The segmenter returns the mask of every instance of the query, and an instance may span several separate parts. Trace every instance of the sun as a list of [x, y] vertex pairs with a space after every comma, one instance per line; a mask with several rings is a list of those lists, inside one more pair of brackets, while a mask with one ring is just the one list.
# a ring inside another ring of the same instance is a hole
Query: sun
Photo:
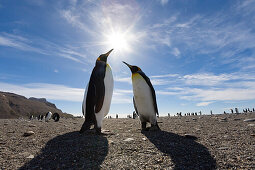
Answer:
[[124, 50], [129, 47], [128, 46], [125, 36], [125, 35], [118, 32], [114, 33], [111, 33], [113, 34], [109, 35], [108, 39], [109, 45], [114, 47], [115, 48], [119, 50]]
[[131, 37], [133, 37], [129, 34], [124, 32], [118, 31], [113, 31], [115, 32], [111, 32], [111, 33], [106, 35], [106, 42], [107, 46], [111, 47], [109, 48], [114, 48], [114, 50], [122, 52], [128, 52], [132, 49], [130, 48], [131, 44]]

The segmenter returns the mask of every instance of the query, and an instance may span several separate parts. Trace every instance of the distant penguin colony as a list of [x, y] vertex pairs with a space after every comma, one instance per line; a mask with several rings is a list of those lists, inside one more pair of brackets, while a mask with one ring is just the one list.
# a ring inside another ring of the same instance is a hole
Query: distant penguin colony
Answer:
[[[60, 115], [57, 113], [52, 114], [51, 112], [47, 112], [45, 116], [43, 115], [39, 115], [36, 117], [35, 118], [36, 119], [40, 121], [45, 120], [47, 123], [51, 118], [56, 122], [58, 122], [60, 118]], [[31, 115], [29, 117], [30, 120], [33, 120], [34, 118], [34, 117], [35, 116]]]
[[80, 130], [80, 133], [82, 133], [90, 129], [90, 128], [93, 124], [96, 130], [96, 133], [101, 134], [101, 130], [103, 118], [108, 114], [110, 107], [113, 91], [113, 77], [112, 73], [111, 68], [107, 63], [107, 59], [109, 55], [113, 50], [112, 48], [110, 51], [106, 53], [101, 55], [97, 58], [95, 66], [91, 74], [91, 76], [89, 82], [87, 86], [84, 94], [84, 98], [82, 106], [82, 110], [83, 114], [85, 117], [85, 121], [82, 126]]
[[132, 77], [133, 93], [134, 94], [133, 101], [134, 107], [137, 114], [139, 115], [142, 126], [142, 131], [148, 130], [146, 128], [146, 124], [148, 121], [151, 125], [150, 131], [151, 130], [160, 130], [157, 121], [158, 110], [157, 106], [156, 97], [155, 91], [150, 81], [150, 80], [140, 68], [136, 66], [131, 65], [127, 64], [129, 63], [123, 62], [125, 64], [129, 67], [132, 73]]

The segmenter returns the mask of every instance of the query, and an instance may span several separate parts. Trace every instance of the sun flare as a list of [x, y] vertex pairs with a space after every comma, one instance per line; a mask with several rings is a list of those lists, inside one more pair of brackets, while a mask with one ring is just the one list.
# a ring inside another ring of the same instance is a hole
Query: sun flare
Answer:
[[107, 45], [111, 48], [115, 48], [113, 49], [121, 52], [126, 52], [130, 51], [131, 35], [127, 34], [128, 33], [119, 32], [115, 31], [117, 32], [113, 32], [107, 35], [106, 38], [107, 40], [106, 41]]

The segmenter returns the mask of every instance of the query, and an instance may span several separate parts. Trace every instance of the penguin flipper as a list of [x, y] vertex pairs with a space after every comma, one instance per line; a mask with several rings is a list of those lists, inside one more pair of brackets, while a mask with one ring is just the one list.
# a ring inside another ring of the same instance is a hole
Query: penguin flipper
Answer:
[[151, 90], [153, 101], [155, 112], [158, 116], [159, 115], [157, 106], [156, 97], [155, 91], [152, 85], [150, 79], [145, 75], [146, 74], [141, 71], [138, 71], [139, 74], [144, 78], [146, 82], [149, 86]]
[[[90, 81], [88, 88], [86, 100], [83, 101], [83, 109], [84, 109], [86, 109], [82, 112], [84, 112], [85, 120], [85, 122], [89, 122], [90, 123], [94, 121], [95, 106], [96, 100], [96, 89], [95, 85], [91, 82]], [[84, 108], [84, 104], [85, 104], [85, 108]]]
[[102, 108], [104, 102], [105, 90], [105, 86], [103, 80], [101, 81], [103, 82], [99, 82], [99, 80], [96, 85], [96, 100], [95, 109], [95, 113], [98, 113]]
[[135, 101], [134, 96], [133, 97], [133, 104], [136, 112], [138, 116], [139, 116], [139, 115]]

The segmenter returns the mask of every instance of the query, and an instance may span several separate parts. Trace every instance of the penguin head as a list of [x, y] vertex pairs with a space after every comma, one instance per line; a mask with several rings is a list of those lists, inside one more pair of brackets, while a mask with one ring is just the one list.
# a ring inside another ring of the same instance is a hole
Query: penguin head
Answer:
[[97, 59], [97, 61], [100, 61], [107, 62], [107, 58], [109, 55], [113, 50], [112, 48], [111, 50], [104, 54], [101, 54]]
[[137, 66], [134, 66], [127, 63], [123, 61], [123, 63], [127, 65], [130, 69], [132, 73], [136, 73], [137, 72], [142, 70]]

